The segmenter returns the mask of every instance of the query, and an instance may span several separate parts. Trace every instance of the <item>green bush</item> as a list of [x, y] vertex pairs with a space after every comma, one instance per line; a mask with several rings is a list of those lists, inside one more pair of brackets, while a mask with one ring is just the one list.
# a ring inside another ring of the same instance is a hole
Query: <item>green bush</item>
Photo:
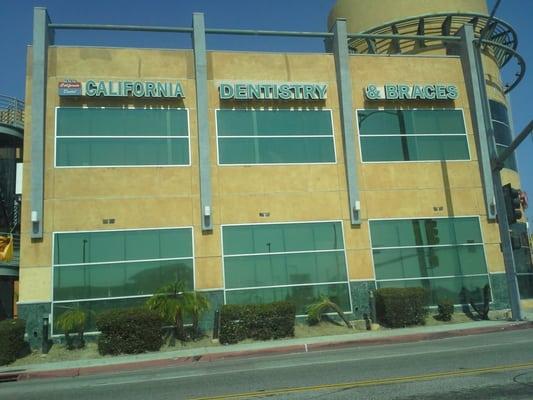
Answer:
[[427, 305], [428, 293], [426, 289], [422, 288], [383, 288], [376, 291], [376, 308], [378, 321], [383, 325], [394, 328], [403, 327], [414, 325], [423, 325], [425, 322], [425, 317], [427, 313]]
[[454, 312], [454, 304], [452, 300], [448, 299], [444, 299], [438, 302], [438, 314], [435, 318], [441, 321], [450, 321]]
[[290, 336], [294, 336], [295, 312], [295, 307], [292, 303], [286, 302], [275, 302], [277, 303], [249, 305], [226, 305], [222, 306], [220, 317], [220, 328], [219, 339], [221, 343], [225, 344], [236, 343], [247, 338], [251, 338], [257, 340], [263, 340], [276, 339]]
[[0, 322], [0, 366], [14, 362], [18, 357], [22, 355], [24, 351], [28, 349], [28, 344], [24, 341], [25, 327], [25, 321], [18, 319], [16, 320], [5, 320]]
[[110, 354], [114, 355], [123, 353], [128, 354], [135, 354], [150, 351], [158, 351], [161, 347], [163, 342], [162, 337], [162, 318], [154, 311], [143, 308], [133, 308], [122, 310], [112, 310], [104, 312], [97, 317], [96, 324], [97, 328], [101, 333], [98, 339], [98, 349], [101, 355]]

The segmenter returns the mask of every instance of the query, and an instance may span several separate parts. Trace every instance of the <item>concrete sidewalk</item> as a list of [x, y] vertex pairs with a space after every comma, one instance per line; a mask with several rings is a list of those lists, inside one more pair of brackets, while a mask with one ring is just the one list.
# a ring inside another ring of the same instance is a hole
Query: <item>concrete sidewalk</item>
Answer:
[[0, 367], [0, 381], [63, 377], [71, 377], [96, 374], [111, 373], [149, 368], [166, 367], [195, 362], [200, 362], [236, 358], [278, 354], [298, 353], [347, 347], [391, 344], [413, 342], [479, 334], [533, 328], [533, 322], [527, 321], [516, 322], [502, 321], [476, 321], [449, 325], [428, 326], [361, 332], [332, 336], [264, 341], [226, 346], [204, 347], [164, 352], [159, 352], [84, 360], [80, 360], [27, 365], [23, 367]]

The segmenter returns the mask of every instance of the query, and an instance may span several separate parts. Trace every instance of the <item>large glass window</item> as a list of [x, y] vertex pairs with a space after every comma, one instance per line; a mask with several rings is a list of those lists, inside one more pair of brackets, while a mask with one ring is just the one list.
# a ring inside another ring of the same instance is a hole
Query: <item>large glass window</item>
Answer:
[[[54, 310], [54, 320], [62, 312], [75, 307], [90, 310], [111, 309], [126, 304], [143, 302], [161, 286], [181, 280], [190, 291], [194, 288], [194, 269], [192, 235], [192, 228], [169, 229], [81, 232], [59, 233], [54, 234], [54, 287], [53, 294]], [[94, 330], [94, 318], [90, 318], [87, 329]]]
[[144, 166], [189, 165], [189, 138], [187, 109], [138, 109], [116, 108], [58, 108], [56, 124], [56, 167]]
[[307, 306], [321, 298], [324, 294], [336, 302], [347, 312], [351, 310], [350, 299], [341, 222], [322, 222], [316, 223], [237, 225], [222, 226], [223, 242], [225, 293], [226, 303], [231, 304], [264, 303], [285, 300], [293, 301], [296, 305], [298, 314], [305, 314]]
[[335, 163], [335, 150], [331, 114], [330, 110], [235, 110], [224, 109], [216, 111], [219, 163], [223, 165], [258, 164], [326, 163]]
[[[509, 146], [512, 141], [512, 132], [509, 121], [507, 109], [505, 105], [499, 102], [493, 100], [489, 100], [492, 121], [497, 151], [499, 155], [502, 152]], [[507, 168], [517, 171], [517, 166], [515, 154], [511, 154], [505, 161], [503, 165]]]
[[511, 226], [512, 233], [511, 233], [515, 240], [520, 242], [520, 248], [516, 247], [513, 251], [521, 299], [533, 299], [533, 262], [531, 253], [531, 249], [529, 245], [527, 226], [525, 223], [516, 223]]
[[453, 109], [439, 110], [388, 110], [368, 109], [357, 112], [362, 158], [364, 162], [430, 161], [449, 160], [469, 160], [468, 144], [463, 115], [462, 111]]
[[436, 305], [438, 301], [447, 298], [457, 303], [463, 302], [466, 295], [476, 298], [481, 298], [483, 286], [489, 283], [485, 255], [478, 217], [457, 217], [455, 218], [380, 220], [370, 221], [370, 228], [375, 275], [378, 287], [426, 287], [429, 291], [432, 304]]

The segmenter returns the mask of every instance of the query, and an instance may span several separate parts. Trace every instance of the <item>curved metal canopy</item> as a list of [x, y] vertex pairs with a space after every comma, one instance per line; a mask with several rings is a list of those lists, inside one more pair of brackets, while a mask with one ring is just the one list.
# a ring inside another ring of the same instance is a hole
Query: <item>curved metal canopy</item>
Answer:
[[[503, 68], [511, 59], [515, 59], [520, 71], [514, 75], [513, 80], [505, 85], [505, 93], [509, 92], [523, 79], [526, 69], [524, 60], [516, 51], [518, 41], [516, 33], [510, 25], [499, 19], [485, 15], [470, 13], [440, 13], [417, 16], [387, 23], [367, 30], [360, 33], [367, 34], [386, 34], [432, 36], [453, 36], [465, 24], [473, 24], [475, 37], [482, 40], [485, 51], [489, 51], [499, 68]], [[419, 51], [424, 48], [438, 48], [444, 45], [443, 41], [438, 39], [408, 39], [355, 38], [348, 43], [352, 53], [361, 54], [407, 54]]]

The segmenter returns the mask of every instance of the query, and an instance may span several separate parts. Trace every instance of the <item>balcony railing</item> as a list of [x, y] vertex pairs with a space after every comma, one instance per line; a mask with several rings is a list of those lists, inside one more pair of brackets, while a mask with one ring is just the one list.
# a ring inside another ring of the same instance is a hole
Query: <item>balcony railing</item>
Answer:
[[24, 108], [25, 106], [23, 101], [7, 96], [0, 95], [0, 124], [2, 124], [23, 130], [24, 126]]

